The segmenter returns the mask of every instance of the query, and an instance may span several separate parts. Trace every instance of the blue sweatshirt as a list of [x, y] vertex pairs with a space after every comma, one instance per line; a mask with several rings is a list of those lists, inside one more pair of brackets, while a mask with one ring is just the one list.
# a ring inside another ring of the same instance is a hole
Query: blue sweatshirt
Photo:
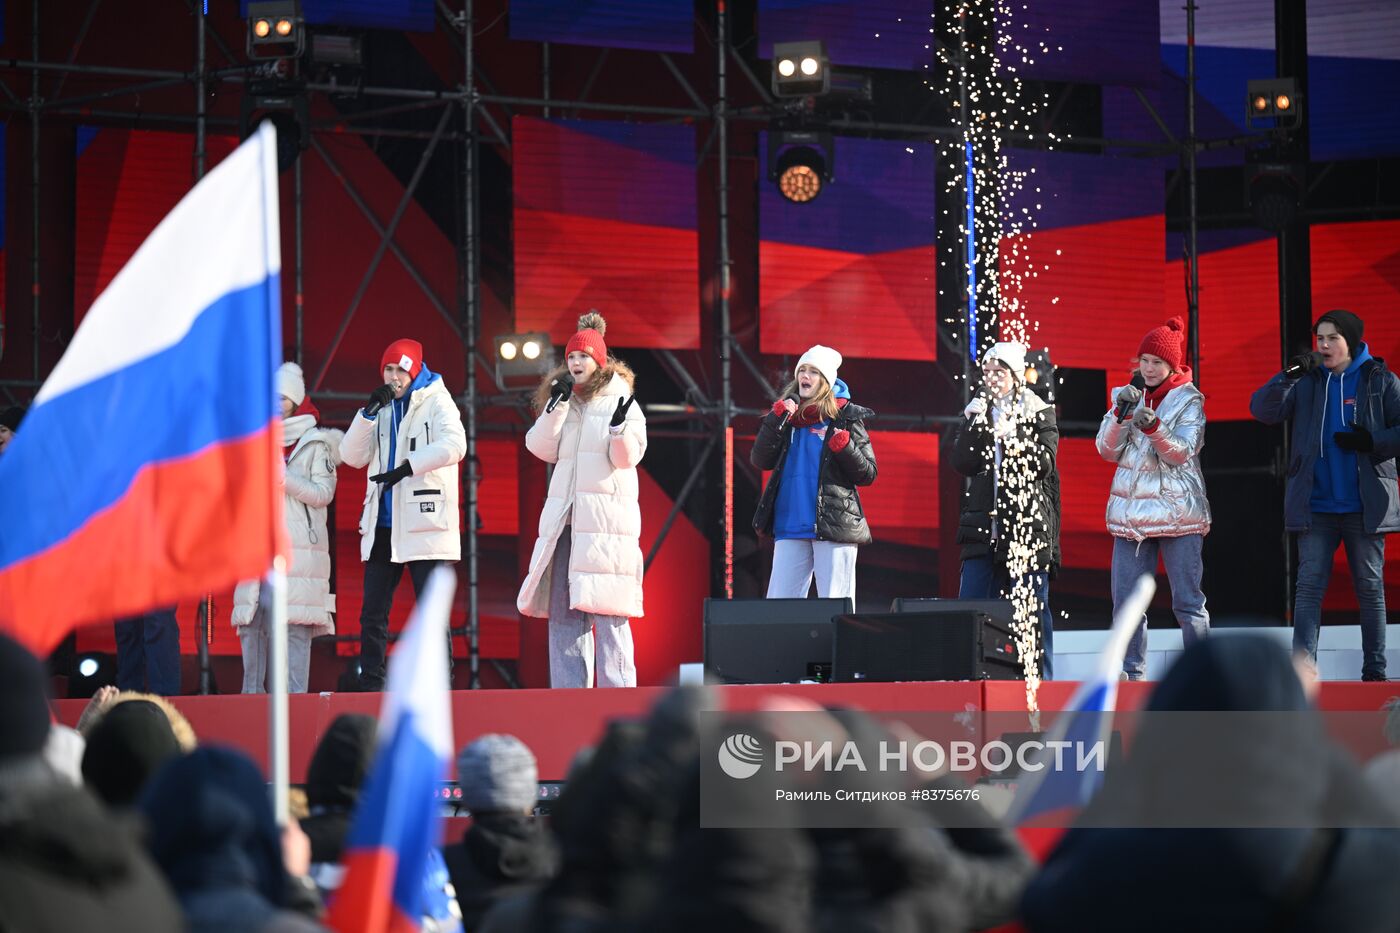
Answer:
[[1342, 375], [1329, 372], [1325, 375], [1323, 413], [1319, 457], [1314, 469], [1310, 508], [1316, 513], [1362, 513], [1356, 452], [1342, 449], [1335, 443], [1334, 434], [1349, 430], [1355, 419], [1355, 403], [1363, 364], [1371, 359], [1367, 346], [1362, 342], [1360, 351]]
[[[789, 425], [792, 436], [774, 506], [773, 536], [775, 540], [796, 539], [816, 539], [816, 513], [822, 455], [828, 422], [822, 421], [816, 424], [805, 426]], [[836, 398], [850, 399], [849, 387], [838, 378], [832, 387]]]
[[[420, 372], [402, 397], [391, 401], [390, 412], [389, 450], [385, 472], [398, 466], [396, 447], [400, 426], [413, 392], [440, 379], [439, 375], [431, 372], [425, 362], [421, 367]], [[392, 527], [392, 487], [387, 487], [382, 490], [379, 510], [376, 523], [377, 527]]]

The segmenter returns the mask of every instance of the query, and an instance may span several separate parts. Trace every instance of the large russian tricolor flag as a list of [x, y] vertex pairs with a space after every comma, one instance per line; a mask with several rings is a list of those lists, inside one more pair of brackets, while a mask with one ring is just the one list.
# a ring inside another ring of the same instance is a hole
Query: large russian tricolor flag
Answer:
[[389, 662], [386, 694], [380, 714], [376, 757], [355, 813], [343, 860], [347, 873], [331, 904], [328, 924], [340, 933], [400, 933], [421, 928], [425, 879], [430, 852], [438, 842], [436, 790], [445, 777], [452, 752], [452, 728], [447, 669], [447, 633], [456, 579], [452, 568], [443, 565], [433, 571]]
[[281, 430], [275, 404], [274, 373], [281, 360], [280, 259], [275, 131], [267, 123], [195, 186], [157, 227], [89, 310], [68, 348], [40, 390], [22, 428], [0, 461], [0, 627], [43, 655], [76, 626], [130, 615], [262, 575], [286, 548], [281, 509]]

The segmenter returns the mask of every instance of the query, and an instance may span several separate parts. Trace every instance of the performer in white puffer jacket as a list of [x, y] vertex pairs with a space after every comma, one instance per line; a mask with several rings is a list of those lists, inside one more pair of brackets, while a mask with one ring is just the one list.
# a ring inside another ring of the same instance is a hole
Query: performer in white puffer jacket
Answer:
[[361, 614], [361, 690], [378, 691], [384, 687], [389, 615], [394, 593], [406, 567], [417, 595], [439, 561], [458, 561], [461, 554], [458, 463], [464, 458], [467, 444], [459, 409], [440, 377], [424, 363], [422, 346], [417, 340], [401, 339], [389, 344], [381, 358], [382, 384], [375, 389], [364, 409], [355, 415], [340, 447], [346, 465], [370, 468], [359, 528], [364, 569], [364, 598]]
[[628, 619], [643, 616], [643, 557], [640, 547], [641, 523], [637, 469], [647, 447], [645, 418], [633, 394], [634, 375], [627, 365], [608, 355], [603, 337], [606, 325], [601, 315], [592, 312], [579, 318], [579, 329], [566, 346], [566, 365], [546, 375], [536, 396], [537, 420], [525, 437], [528, 451], [554, 467], [539, 524], [539, 533], [516, 605], [523, 615], [549, 618], [551, 686], [558, 687], [592, 687], [596, 654], [597, 686], [636, 686], [633, 643]]
[[[330, 531], [327, 526], [327, 507], [335, 495], [342, 431], [318, 427], [319, 413], [306, 394], [302, 369], [290, 361], [277, 370], [277, 387], [282, 408], [285, 473], [284, 518], [293, 552], [287, 575], [288, 665], [288, 693], [307, 692], [311, 638], [334, 633], [334, 596], [330, 591]], [[244, 581], [235, 589], [232, 622], [240, 637], [244, 666], [243, 693], [267, 693], [268, 633], [266, 614], [258, 614], [259, 581]]]

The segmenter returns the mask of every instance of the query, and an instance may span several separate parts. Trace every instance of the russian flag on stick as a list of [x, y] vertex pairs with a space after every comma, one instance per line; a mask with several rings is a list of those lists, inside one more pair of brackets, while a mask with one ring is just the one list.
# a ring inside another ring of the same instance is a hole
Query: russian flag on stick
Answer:
[[380, 715], [376, 758], [361, 795], [342, 860], [347, 872], [330, 909], [328, 924], [340, 933], [384, 933], [420, 930], [425, 876], [430, 852], [437, 845], [437, 787], [445, 777], [452, 752], [452, 729], [446, 654], [448, 625], [456, 579], [451, 568], [442, 565], [433, 571], [390, 660], [386, 693]]
[[1155, 578], [1143, 574], [1117, 614], [1093, 675], [1082, 681], [1045, 740], [1046, 752], [1040, 758], [1041, 769], [1029, 772], [1029, 776], [1017, 786], [1016, 795], [1006, 815], [1008, 825], [1019, 826], [1032, 822], [1044, 823], [1053, 817], [1057, 821], [1066, 819], [1087, 804], [1102, 783], [1103, 772], [1095, 768], [1076, 768], [1077, 755], [1065, 754], [1065, 768], [1056, 768], [1051, 742], [1066, 741], [1087, 747], [1101, 741], [1106, 750], [1110, 741], [1121, 673], [1128, 642], [1156, 592]]
[[287, 549], [282, 519], [280, 414], [275, 403], [274, 373], [281, 360], [280, 259], [275, 131], [268, 122], [193, 188], [156, 228], [92, 306], [0, 462], [0, 627], [43, 656], [75, 626], [128, 616], [260, 576]]

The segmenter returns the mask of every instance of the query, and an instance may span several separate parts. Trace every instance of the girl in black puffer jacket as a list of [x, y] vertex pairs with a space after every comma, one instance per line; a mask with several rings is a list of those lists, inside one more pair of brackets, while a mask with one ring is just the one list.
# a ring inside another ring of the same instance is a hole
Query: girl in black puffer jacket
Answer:
[[806, 598], [815, 572], [819, 597], [855, 597], [855, 565], [858, 546], [872, 540], [856, 487], [872, 485], [877, 475], [876, 461], [864, 423], [874, 412], [851, 402], [846, 384], [836, 377], [842, 356], [833, 349], [819, 345], [807, 350], [794, 369], [794, 378], [762, 422], [750, 458], [755, 467], [773, 472], [761, 497], [752, 525], [757, 533], [776, 539], [773, 569], [767, 594], [769, 598]]

